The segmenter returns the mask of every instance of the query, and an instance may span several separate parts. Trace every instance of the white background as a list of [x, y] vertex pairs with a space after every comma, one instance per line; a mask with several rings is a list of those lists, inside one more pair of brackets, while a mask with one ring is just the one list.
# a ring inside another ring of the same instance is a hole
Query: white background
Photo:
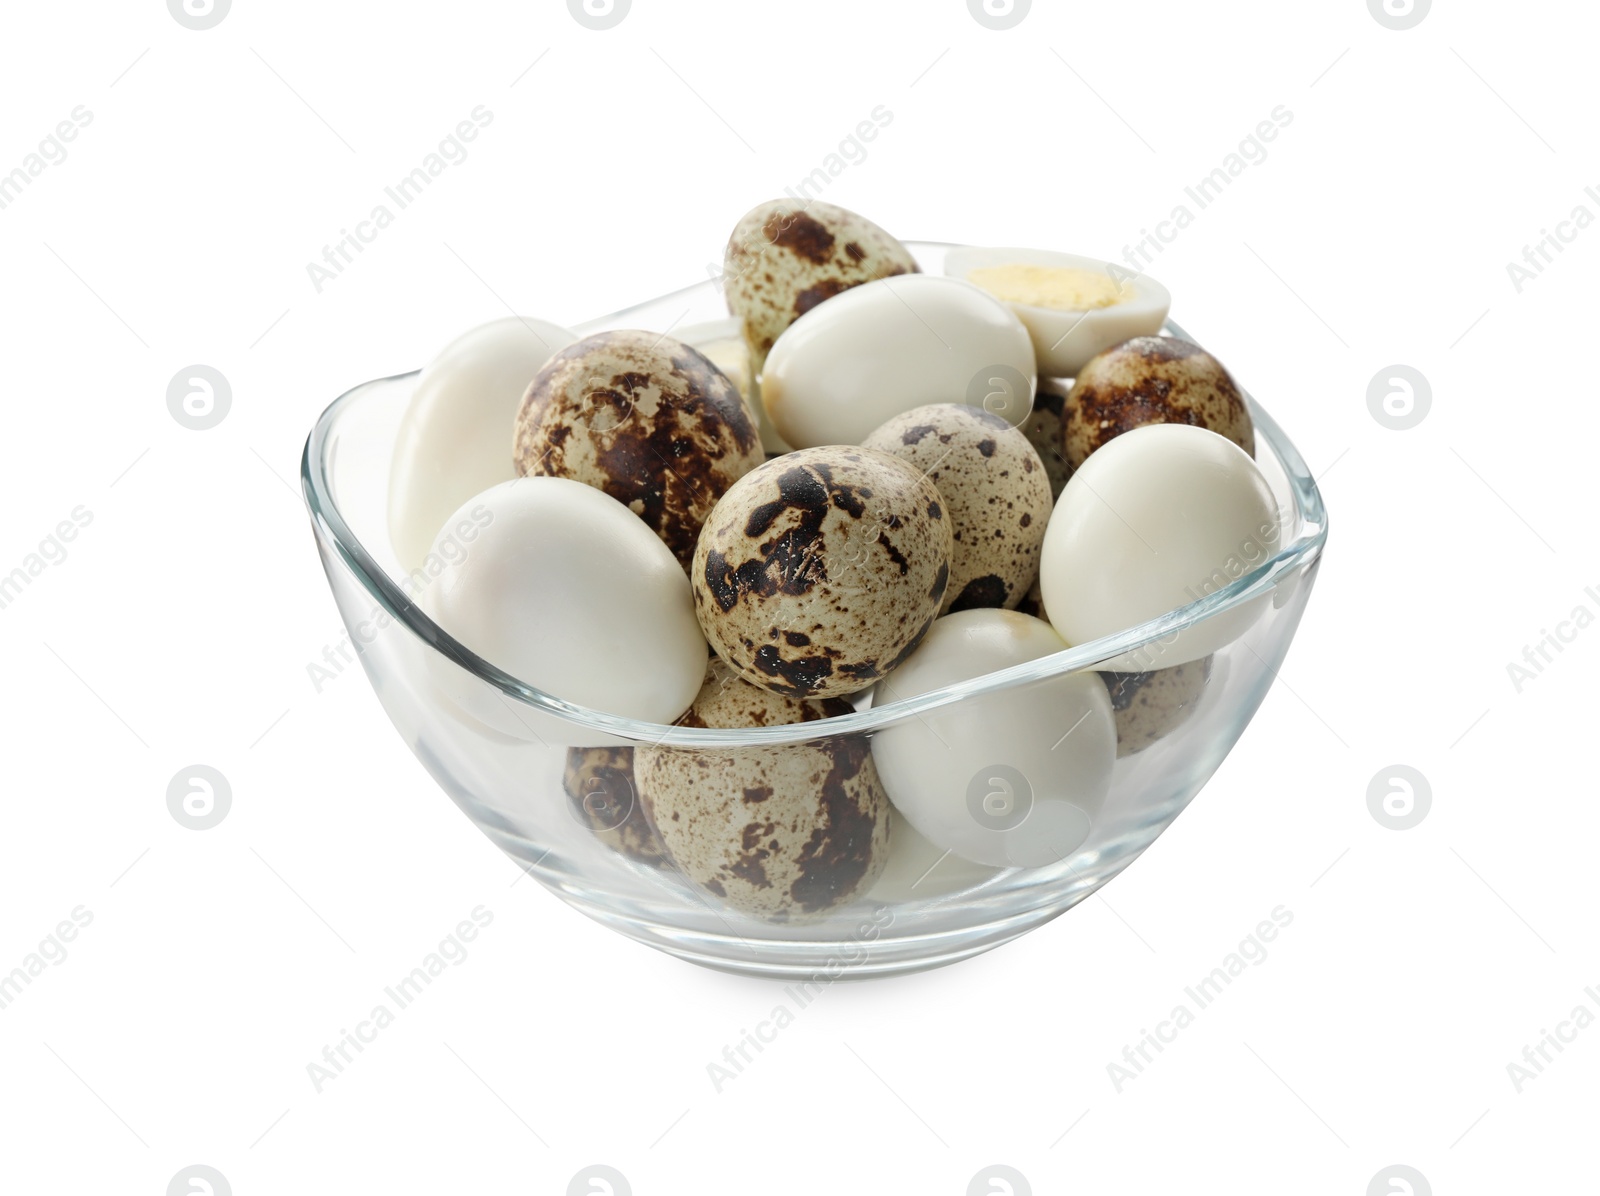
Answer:
[[[0, 617], [9, 780], [0, 850], [0, 973], [17, 965], [78, 905], [94, 920], [0, 1017], [0, 1190], [159, 1194], [186, 1164], [215, 1166], [238, 1193], [561, 1192], [585, 1164], [616, 1166], [636, 1192], [963, 1192], [981, 1166], [1012, 1165], [1036, 1192], [1216, 1190], [1360, 1195], [1386, 1165], [1414, 1166], [1438, 1192], [1574, 1191], [1593, 1182], [1600, 1028], [1587, 1029], [1519, 1094], [1506, 1067], [1600, 985], [1594, 922], [1596, 630], [1585, 630], [1519, 694], [1505, 667], [1600, 587], [1591, 491], [1599, 422], [1590, 349], [1599, 230], [1588, 229], [1519, 294], [1505, 267], [1600, 185], [1592, 120], [1593, 10], [1580, 4], [1441, 3], [1410, 31], [1386, 29], [1361, 2], [1036, 4], [1012, 31], [985, 29], [959, 0], [635, 3], [616, 29], [587, 30], [558, 1], [449, 4], [240, 0], [213, 30], [184, 29], [159, 1], [7, 5], [0, 42], [0, 172], [10, 171], [79, 104], [93, 121], [0, 215], [7, 395], [0, 449], [0, 573], [11, 570], [81, 504], [93, 521]], [[299, 450], [319, 410], [353, 383], [418, 366], [465, 327], [515, 311], [571, 323], [703, 278], [737, 216], [807, 175], [878, 104], [893, 121], [824, 195], [907, 237], [1044, 246], [1116, 258], [1281, 104], [1293, 123], [1150, 267], [1175, 293], [1174, 315], [1279, 417], [1322, 480], [1333, 523], [1326, 565], [1280, 684], [1194, 807], [1105, 893], [1003, 950], [929, 975], [831, 988], [719, 1095], [706, 1066], [772, 1010], [779, 986], [702, 971], [609, 934], [537, 888], [462, 818], [405, 750], [356, 670], [314, 691], [306, 666], [340, 635], [298, 494]], [[495, 915], [470, 954], [319, 1096], [305, 1067], [477, 905]], [[320, 294], [305, 268], [479, 104], [494, 121], [450, 171]], [[1280, 904], [1294, 920], [1250, 971], [1120, 1094], [1106, 1067]], [[198, 761], [232, 782], [231, 814], [204, 834], [179, 827], [164, 804], [168, 779]], [[220, 427], [195, 433], [168, 416], [167, 381], [195, 362], [227, 376], [234, 404]], [[1368, 782], [1398, 762], [1426, 775], [1433, 807], [1415, 830], [1386, 830], [1367, 811]], [[1426, 375], [1433, 407], [1412, 431], [1388, 430], [1368, 412], [1368, 382], [1396, 362]]]

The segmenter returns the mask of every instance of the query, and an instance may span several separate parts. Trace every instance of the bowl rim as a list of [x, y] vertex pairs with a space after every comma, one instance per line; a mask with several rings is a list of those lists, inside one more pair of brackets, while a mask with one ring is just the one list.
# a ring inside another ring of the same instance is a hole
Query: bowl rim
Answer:
[[[819, 739], [872, 732], [954, 703], [1090, 669], [1267, 594], [1290, 574], [1318, 560], [1327, 538], [1327, 516], [1321, 493], [1299, 452], [1276, 421], [1241, 387], [1259, 440], [1265, 440], [1284, 469], [1300, 534], [1256, 567], [1207, 595], [1121, 632], [995, 672], [834, 718], [759, 728], [686, 728], [623, 717], [574, 704], [519, 681], [469, 650], [437, 625], [385, 570], [354, 534], [335, 502], [329, 480], [328, 450], [338, 418], [375, 386], [417, 377], [419, 369], [367, 381], [341, 394], [322, 412], [307, 438], [301, 461], [302, 493], [313, 523], [377, 606], [428, 647], [512, 701], [596, 733], [640, 743], [688, 747], [728, 747], [813, 742]], [[715, 284], [706, 279], [668, 294], [576, 326], [618, 326], [638, 309]], [[956, 249], [950, 242], [907, 241], [907, 248]], [[1182, 328], [1168, 318], [1162, 333], [1192, 341]]]

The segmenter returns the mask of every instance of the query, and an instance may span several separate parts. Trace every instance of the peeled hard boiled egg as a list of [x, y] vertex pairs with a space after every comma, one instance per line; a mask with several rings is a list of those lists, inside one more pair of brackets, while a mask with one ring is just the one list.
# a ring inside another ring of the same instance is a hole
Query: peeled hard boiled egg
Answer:
[[945, 256], [945, 274], [969, 280], [1005, 301], [1029, 330], [1040, 374], [1070, 378], [1096, 354], [1131, 337], [1157, 334], [1163, 326], [1172, 301], [1168, 290], [1149, 276], [1097, 259], [1046, 250], [968, 247], [952, 250]]
[[899, 905], [916, 901], [933, 901], [979, 885], [999, 874], [995, 868], [975, 863], [933, 844], [919, 832], [896, 810], [891, 809], [888, 860], [883, 872], [867, 895], [868, 902]]
[[593, 487], [567, 479], [540, 477], [504, 482], [469, 501], [483, 524], [470, 545], [440, 542], [438, 552], [450, 564], [424, 594], [429, 615], [465, 647], [525, 684], [572, 703], [611, 714], [657, 723], [671, 723], [690, 705], [701, 685], [708, 651], [696, 620], [689, 584], [678, 561], [649, 528], [619, 502]]
[[[1043, 603], [1050, 622], [1070, 644], [1080, 645], [1168, 613], [1217, 590], [1263, 563], [1277, 551], [1282, 533], [1277, 505], [1262, 473], [1248, 454], [1219, 434], [1186, 424], [1154, 424], [1134, 429], [1104, 444], [1075, 471], [1054, 507], [1041, 552], [1040, 579]], [[1264, 609], [1259, 598], [1105, 663], [1104, 668], [1128, 672], [1170, 667], [1202, 658], [1241, 635]]]
[[388, 513], [391, 541], [405, 570], [417, 569], [448, 518], [472, 496], [516, 476], [507, 439], [510, 425], [529, 383], [552, 355], [576, 341], [575, 334], [542, 320], [510, 316], [476, 327], [449, 344], [421, 373], [396, 438], [389, 488]]
[[[896, 807], [929, 842], [973, 862], [1000, 867], [1038, 867], [1064, 860], [1086, 840], [1108, 794], [1117, 750], [1116, 730], [1108, 690], [1094, 672], [1070, 674], [941, 707], [877, 732], [872, 751], [885, 788]], [[912, 656], [873, 691], [875, 707], [1061, 652], [1068, 644], [1045, 622], [1010, 610], [976, 609], [941, 617]]]
[[774, 343], [761, 378], [761, 399], [777, 433], [791, 445], [858, 444], [888, 418], [929, 403], [965, 403], [980, 407], [1016, 426], [1025, 420], [1031, 408], [1037, 376], [1032, 345], [1026, 329], [1006, 305], [974, 285], [954, 278], [916, 274], [864, 283], [837, 296], [796, 321]]

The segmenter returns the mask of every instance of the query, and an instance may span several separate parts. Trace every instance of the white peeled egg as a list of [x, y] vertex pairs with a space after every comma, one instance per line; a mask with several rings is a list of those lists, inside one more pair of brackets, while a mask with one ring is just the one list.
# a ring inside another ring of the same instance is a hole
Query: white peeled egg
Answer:
[[[882, 782], [896, 808], [931, 843], [973, 862], [999, 867], [1040, 867], [1065, 859], [1086, 841], [1109, 791], [1117, 747], [1114, 713], [1104, 684], [1094, 672], [1061, 676], [942, 707], [877, 732], [872, 751]], [[875, 688], [873, 708], [1064, 651], [1067, 645], [1046, 622], [1017, 612], [983, 607], [940, 617], [908, 661]]]
[[974, 888], [997, 875], [997, 869], [970, 861], [929, 841], [896, 810], [891, 809], [888, 862], [866, 897], [869, 904], [901, 905], [917, 901], [932, 901]]
[[1037, 249], [966, 247], [949, 251], [944, 260], [945, 274], [969, 280], [974, 271], [1006, 266], [1033, 266], [1092, 272], [1124, 285], [1127, 297], [1109, 306], [1078, 310], [1007, 301], [1031, 336], [1039, 373], [1048, 377], [1075, 377], [1080, 368], [1099, 353], [1133, 337], [1158, 335], [1171, 308], [1171, 293], [1155, 279], [1118, 264], [1072, 254]]
[[514, 418], [529, 383], [553, 354], [576, 341], [576, 335], [544, 320], [511, 316], [472, 328], [445, 347], [422, 371], [397, 434], [390, 476], [388, 516], [391, 541], [405, 570], [417, 569], [446, 520], [471, 497], [517, 475], [511, 458]]
[[935, 275], [905, 274], [856, 285], [808, 311], [779, 335], [766, 360], [760, 383], [761, 398], [773, 426], [784, 441], [798, 448], [859, 443], [884, 421], [913, 408], [934, 403], [969, 403], [1019, 426], [1030, 412], [1037, 379], [1033, 348], [1026, 329], [1006, 305], [967, 281]]
[[[1074, 647], [1132, 627], [1205, 597], [1261, 565], [1280, 549], [1283, 530], [1270, 486], [1251, 457], [1222, 435], [1191, 425], [1165, 424], [1138, 427], [1104, 444], [1071, 476], [1052, 513], [1040, 555], [1040, 584], [1044, 609], [1052, 626]], [[1266, 607], [1262, 597], [1104, 663], [1115, 671], [1148, 671], [1201, 659], [1242, 635]]]
[[[576, 705], [654, 723], [670, 723], [692, 704], [705, 674], [708, 649], [696, 619], [689, 582], [667, 546], [628, 508], [596, 488], [560, 477], [529, 477], [500, 484], [473, 498], [449, 520], [433, 551], [447, 566], [423, 594], [425, 609], [440, 626], [469, 650], [526, 684]], [[458, 531], [468, 523], [477, 529], [469, 540]]]

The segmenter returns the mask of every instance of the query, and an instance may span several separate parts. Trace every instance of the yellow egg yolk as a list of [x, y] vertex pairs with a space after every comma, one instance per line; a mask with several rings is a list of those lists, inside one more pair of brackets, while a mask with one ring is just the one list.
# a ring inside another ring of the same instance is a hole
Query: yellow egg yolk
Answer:
[[975, 269], [968, 273], [968, 279], [1003, 301], [1060, 310], [1081, 311], [1110, 307], [1133, 297], [1134, 289], [1130, 284], [1121, 283], [1104, 273], [1079, 268], [1055, 267], [1026, 264], [1008, 264]]

